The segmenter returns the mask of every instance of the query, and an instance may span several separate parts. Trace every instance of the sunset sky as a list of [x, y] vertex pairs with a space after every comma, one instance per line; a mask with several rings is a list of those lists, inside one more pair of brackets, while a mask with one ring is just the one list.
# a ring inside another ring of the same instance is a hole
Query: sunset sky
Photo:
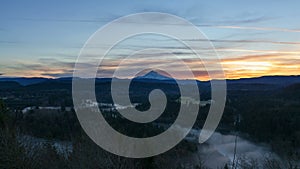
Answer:
[[[169, 13], [183, 18], [194, 24], [205, 34], [215, 47], [220, 58], [226, 78], [231, 79], [272, 75], [300, 75], [300, 1], [293, 0], [279, 1], [269, 0], [263, 1], [259, 0], [247, 1], [236, 0], [220, 1], [201, 1], [197, 0], [181, 1], [170, 0], [166, 1], [157, 0], [145, 1], [138, 0], [122, 1], [61, 1], [57, 0], [47, 1], [38, 1], [30, 0], [26, 1], [2, 0], [0, 7], [0, 77], [41, 77], [54, 78], [72, 76], [73, 68], [79, 52], [86, 41], [92, 34], [104, 25], [115, 19], [125, 15], [142, 12], [158, 12]], [[126, 50], [138, 47], [142, 44], [155, 44], [155, 39], [141, 39], [137, 38], [122, 44], [106, 58], [106, 62], [109, 66], [100, 68], [108, 72], [114, 68], [114, 60]], [[194, 67], [196, 77], [201, 80], [209, 79], [200, 61], [188, 56], [191, 54], [182, 49], [179, 56], [186, 61], [188, 66]], [[128, 68], [136, 65], [145, 66], [152, 61], [138, 60], [133, 60]], [[171, 63], [173, 58], [156, 52], [157, 56]], [[172, 43], [163, 43], [166, 48], [176, 48], [177, 46]], [[175, 68], [180, 72], [180, 67]], [[187, 39], [191, 40], [201, 40], [199, 39]]]

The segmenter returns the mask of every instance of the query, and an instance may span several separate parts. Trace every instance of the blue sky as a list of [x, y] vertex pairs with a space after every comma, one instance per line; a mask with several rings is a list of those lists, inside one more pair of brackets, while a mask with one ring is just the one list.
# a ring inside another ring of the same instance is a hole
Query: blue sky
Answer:
[[231, 1], [176, 1], [172, 0], [166, 1], [142, 1], [138, 0], [122, 1], [60, 1], [56, 0], [48, 1], [37, 1], [30, 0], [26, 1], [2, 0], [0, 7], [0, 75], [5, 76], [22, 76], [29, 77], [36, 76], [53, 77], [70, 76], [72, 72], [72, 67], [83, 44], [95, 31], [105, 24], [121, 16], [141, 12], [161, 12], [173, 14], [186, 19], [196, 25], [203, 31], [216, 47], [224, 63], [225, 72], [228, 78], [248, 77], [266, 75], [293, 75], [299, 73], [300, 55], [300, 18], [299, 1], [258, 1]]

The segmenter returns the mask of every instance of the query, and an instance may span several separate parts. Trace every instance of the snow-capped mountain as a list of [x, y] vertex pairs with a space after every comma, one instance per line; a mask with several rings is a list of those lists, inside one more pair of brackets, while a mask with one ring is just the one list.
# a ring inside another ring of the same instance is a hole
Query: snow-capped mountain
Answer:
[[171, 80], [173, 79], [167, 76], [165, 76], [155, 71], [151, 71], [145, 74], [146, 75], [135, 77], [138, 79], [145, 79], [160, 80]]

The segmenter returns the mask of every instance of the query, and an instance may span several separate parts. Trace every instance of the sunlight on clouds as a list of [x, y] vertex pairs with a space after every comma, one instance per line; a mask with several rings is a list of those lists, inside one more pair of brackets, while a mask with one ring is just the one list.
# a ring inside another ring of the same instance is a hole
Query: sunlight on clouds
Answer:
[[269, 70], [272, 65], [271, 63], [267, 62], [255, 62], [251, 61], [252, 62], [237, 61], [229, 62], [231, 61], [227, 62], [222, 62], [224, 69], [241, 70], [239, 69], [248, 70], [252, 72], [255, 71], [264, 71]]

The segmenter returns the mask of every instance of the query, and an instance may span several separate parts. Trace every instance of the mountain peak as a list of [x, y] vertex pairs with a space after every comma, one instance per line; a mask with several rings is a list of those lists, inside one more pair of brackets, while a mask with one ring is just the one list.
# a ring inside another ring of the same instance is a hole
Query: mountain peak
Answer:
[[169, 80], [173, 79], [169, 77], [161, 74], [153, 70], [150, 71], [144, 75], [143, 76], [139, 76], [136, 78], [141, 79], [146, 79], [161, 80]]
[[150, 71], [143, 76], [153, 75], [157, 75], [164, 76], [159, 73], [153, 70]]

